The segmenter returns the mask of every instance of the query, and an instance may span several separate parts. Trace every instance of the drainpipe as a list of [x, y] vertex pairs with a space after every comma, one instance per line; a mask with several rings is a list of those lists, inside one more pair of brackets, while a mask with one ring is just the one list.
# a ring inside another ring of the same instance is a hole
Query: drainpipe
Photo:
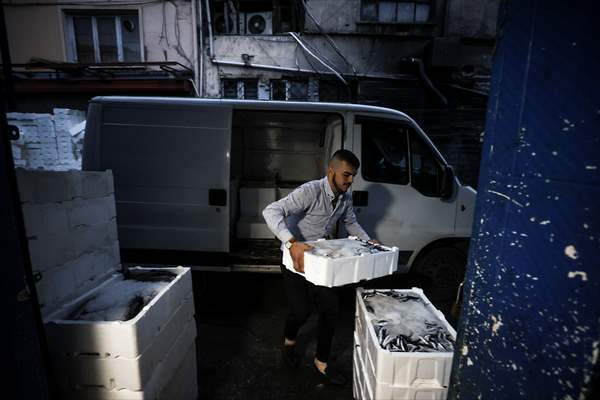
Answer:
[[192, 22], [192, 31], [193, 51], [193, 55], [194, 81], [195, 97], [201, 97], [198, 91], [199, 83], [199, 74], [198, 51], [198, 43], [197, 28], [198, 24], [197, 19], [196, 0], [191, 0]]
[[209, 38], [209, 55], [210, 59], [214, 59], [213, 44], [213, 35], [212, 30], [211, 13], [210, 9], [209, 0], [205, 0], [206, 13], [207, 19]]
[[442, 103], [446, 106], [448, 105], [448, 102], [444, 95], [435, 87], [427, 75], [424, 68], [423, 61], [418, 58], [410, 57], [405, 59], [412, 63], [417, 64], [419, 71], [419, 75], [426, 84], [440, 99]]
[[203, 15], [202, 8], [202, 4], [201, 0], [193, 0], [197, 2], [197, 33], [199, 37], [198, 61], [199, 67], [198, 88], [200, 97], [204, 97], [204, 53], [203, 20], [202, 22]]

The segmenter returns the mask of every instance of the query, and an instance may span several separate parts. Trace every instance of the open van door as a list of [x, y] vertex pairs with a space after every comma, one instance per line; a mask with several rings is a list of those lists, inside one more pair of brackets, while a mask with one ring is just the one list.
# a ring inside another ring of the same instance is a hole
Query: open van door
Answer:
[[149, 99], [145, 101], [111, 98], [104, 101], [100, 98], [90, 102], [84, 156], [84, 169], [100, 170], [111, 169], [114, 176], [120, 246], [127, 249], [184, 250], [200, 252], [229, 252], [229, 193], [231, 126], [231, 107], [225, 105], [197, 106], [189, 102], [181, 103], [174, 99]]

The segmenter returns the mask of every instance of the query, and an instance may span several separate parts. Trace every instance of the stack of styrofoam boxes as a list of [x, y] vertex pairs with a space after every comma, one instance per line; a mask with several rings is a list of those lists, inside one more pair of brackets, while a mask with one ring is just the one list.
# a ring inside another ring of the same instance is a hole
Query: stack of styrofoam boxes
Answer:
[[12, 149], [15, 166], [35, 170], [52, 170], [61, 171], [81, 169], [81, 152], [84, 135], [85, 123], [85, 114], [81, 111], [57, 108], [53, 110], [55, 114], [23, 113], [7, 113], [8, 123], [19, 127], [20, 136], [18, 140], [12, 142]]
[[30, 171], [18, 170], [17, 176], [33, 268], [40, 273], [41, 279], [36, 285], [42, 308], [48, 342], [62, 398], [86, 399], [193, 399], [197, 397], [194, 307], [190, 269], [180, 267], [171, 269], [177, 276], [130, 321], [99, 321], [69, 320], [68, 318], [79, 306], [120, 277], [116, 270], [120, 268], [116, 224], [112, 171], [101, 172], [77, 171], [66, 172]]
[[120, 260], [116, 224], [116, 215], [112, 172], [89, 172], [73, 171], [65, 172], [43, 171], [29, 171], [17, 168], [17, 177], [33, 271], [42, 277], [36, 284], [41, 304], [42, 315], [47, 315], [64, 302], [98, 285], [102, 280], [107, 278], [110, 270], [119, 268]]
[[[364, 289], [358, 288], [356, 292], [356, 316], [354, 338], [353, 390], [355, 399], [402, 400], [446, 400], [453, 355], [453, 352], [391, 352], [382, 348], [379, 343], [373, 324], [368, 317], [368, 313], [362, 296]], [[399, 293], [408, 293], [420, 296], [429, 310], [435, 315], [455, 340], [456, 332], [446, 320], [441, 312], [434, 307], [426, 297], [421, 289], [414, 288], [405, 290], [393, 290]]]
[[[305, 279], [317, 285], [330, 287], [339, 286], [380, 277], [392, 274], [397, 269], [398, 257], [398, 247], [393, 247], [379, 246], [389, 251], [372, 254], [363, 254], [356, 256], [333, 258], [316, 255], [310, 252], [304, 252], [304, 271], [303, 275]], [[283, 254], [283, 263], [290, 271], [301, 274], [294, 269], [292, 260], [288, 249], [284, 249]], [[331, 240], [327, 241], [340, 246], [346, 241], [354, 241], [359, 240], [355, 237], [347, 237], [349, 238]], [[324, 239], [317, 240], [317, 242], [324, 241]], [[307, 242], [309, 245], [314, 242]]]
[[271, 239], [275, 237], [268, 227], [263, 218], [262, 213], [265, 207], [276, 200], [276, 187], [240, 187], [240, 217], [237, 223], [237, 228], [236, 230], [238, 239]]

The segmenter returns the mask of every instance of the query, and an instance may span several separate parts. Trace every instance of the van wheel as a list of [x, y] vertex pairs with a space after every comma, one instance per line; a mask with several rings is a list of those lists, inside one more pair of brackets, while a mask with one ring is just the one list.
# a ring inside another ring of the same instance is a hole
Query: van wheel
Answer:
[[467, 258], [463, 252], [454, 247], [439, 247], [428, 252], [420, 259], [415, 267], [415, 271], [426, 294], [431, 300], [440, 303], [452, 303], [455, 299], [458, 288], [464, 277]]

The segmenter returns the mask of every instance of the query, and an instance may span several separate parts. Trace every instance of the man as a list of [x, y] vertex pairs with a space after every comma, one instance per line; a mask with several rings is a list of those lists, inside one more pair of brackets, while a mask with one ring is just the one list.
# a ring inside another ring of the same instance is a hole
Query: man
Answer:
[[[312, 247], [303, 242], [334, 237], [338, 220], [342, 221], [349, 234], [374, 243], [358, 223], [352, 207], [352, 196], [348, 191], [360, 165], [359, 159], [349, 150], [337, 150], [329, 161], [327, 175], [322, 179], [308, 182], [296, 189], [287, 196], [267, 206], [262, 213], [270, 229], [289, 251], [296, 271], [304, 273], [304, 252]], [[335, 289], [312, 284], [301, 275], [292, 272], [282, 265], [283, 280], [290, 309], [286, 319], [282, 354], [284, 361], [289, 367], [297, 367], [299, 360], [295, 350], [297, 332], [308, 318], [310, 311], [310, 302], [315, 301], [319, 312], [317, 349], [314, 364], [319, 373], [331, 383], [340, 385], [345, 383], [345, 378], [328, 365], [328, 361], [338, 313], [338, 295]]]

